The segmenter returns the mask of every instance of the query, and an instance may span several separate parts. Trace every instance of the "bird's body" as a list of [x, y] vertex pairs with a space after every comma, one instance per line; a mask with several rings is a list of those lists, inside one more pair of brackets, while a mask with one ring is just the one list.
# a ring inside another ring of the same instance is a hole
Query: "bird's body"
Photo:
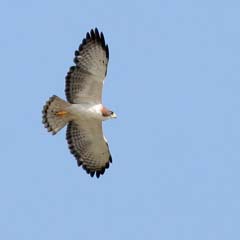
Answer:
[[102, 104], [87, 103], [84, 103], [80, 104], [71, 104], [67, 109], [72, 115], [75, 120], [86, 120], [93, 119], [100, 120], [104, 120], [101, 110], [103, 107], [102, 108]]
[[106, 139], [103, 134], [102, 127], [102, 121], [117, 117], [114, 113], [102, 105], [102, 92], [103, 82], [106, 75], [109, 56], [109, 52], [108, 47], [105, 43], [104, 36], [97, 29], [89, 31], [79, 48], [75, 53], [74, 61], [77, 65], [71, 67], [66, 77], [66, 86], [65, 91], [68, 102], [54, 95], [48, 100], [43, 109], [43, 122], [46, 128], [51, 132], [55, 134], [67, 124], [67, 134], [66, 138], [71, 152], [75, 157], [79, 166], [82, 166], [92, 177], [96, 173], [97, 178], [104, 173], [105, 169], [109, 167], [109, 163], [111, 163], [112, 159]]

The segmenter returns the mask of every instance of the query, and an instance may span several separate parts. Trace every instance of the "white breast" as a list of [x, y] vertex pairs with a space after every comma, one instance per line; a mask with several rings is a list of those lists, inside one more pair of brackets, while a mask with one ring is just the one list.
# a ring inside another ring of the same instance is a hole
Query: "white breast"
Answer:
[[80, 104], [72, 104], [68, 109], [68, 110], [73, 116], [76, 120], [80, 119], [78, 120], [96, 119], [103, 120], [104, 118], [102, 115], [101, 111], [102, 107], [102, 104], [97, 104], [84, 103]]

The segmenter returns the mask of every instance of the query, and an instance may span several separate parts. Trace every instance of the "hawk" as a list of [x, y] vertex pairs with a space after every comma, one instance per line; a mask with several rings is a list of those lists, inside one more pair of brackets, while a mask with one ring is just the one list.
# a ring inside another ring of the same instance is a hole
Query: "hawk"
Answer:
[[70, 67], [65, 79], [65, 87], [66, 101], [54, 95], [48, 100], [43, 108], [42, 114], [42, 121], [47, 130], [54, 135], [67, 124], [66, 137], [70, 151], [76, 159], [78, 166], [82, 166], [92, 178], [96, 173], [96, 178], [104, 174], [105, 169], [109, 168], [112, 159], [107, 141], [103, 134], [102, 121], [110, 119], [116, 118], [116, 114], [102, 105], [102, 90], [105, 77], [107, 73], [107, 69], [109, 58], [109, 49], [105, 42], [104, 35], [96, 28], [88, 32], [80, 45], [78, 50], [75, 51], [74, 66]]

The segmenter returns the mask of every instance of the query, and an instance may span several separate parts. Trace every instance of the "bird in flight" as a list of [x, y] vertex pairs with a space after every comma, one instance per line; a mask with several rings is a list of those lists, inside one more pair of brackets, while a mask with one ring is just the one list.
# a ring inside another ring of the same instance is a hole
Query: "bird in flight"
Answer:
[[96, 28], [88, 32], [80, 45], [78, 50], [75, 51], [74, 66], [70, 67], [65, 79], [65, 87], [66, 101], [55, 95], [50, 98], [43, 107], [42, 116], [42, 121], [47, 130], [54, 135], [67, 124], [66, 137], [70, 151], [76, 159], [78, 166], [82, 166], [91, 177], [103, 175], [105, 171], [109, 166], [112, 160], [107, 141], [103, 134], [102, 121], [110, 119], [116, 118], [116, 114], [102, 105], [102, 90], [105, 77], [107, 73], [107, 69], [109, 58], [109, 52], [108, 45], [106, 45], [103, 33], [99, 33], [98, 29]]

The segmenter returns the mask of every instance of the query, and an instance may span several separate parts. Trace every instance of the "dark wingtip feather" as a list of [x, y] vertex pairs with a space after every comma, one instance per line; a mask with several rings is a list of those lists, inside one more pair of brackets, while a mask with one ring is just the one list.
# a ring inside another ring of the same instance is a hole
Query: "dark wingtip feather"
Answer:
[[79, 61], [78, 57], [75, 57], [73, 61], [74, 61], [74, 62], [76, 65]]
[[76, 67], [75, 66], [71, 66], [69, 70], [69, 73], [72, 73], [75, 69]]
[[103, 33], [101, 31], [100, 37], [102, 46], [105, 50], [106, 45], [105, 44], [105, 39]]
[[82, 165], [82, 167], [86, 172], [87, 170], [87, 169], [86, 165]]
[[87, 42], [85, 38], [82, 40], [82, 45], [85, 45]]
[[86, 39], [90, 39], [90, 36], [89, 32], [87, 32], [86, 37]]
[[110, 168], [109, 167], [109, 162], [107, 162], [105, 166], [106, 169]]
[[90, 34], [92, 39], [95, 40], [95, 33], [93, 29], [91, 29]]
[[81, 50], [82, 52], [83, 47], [83, 46], [84, 45], [80, 44], [78, 49], [80, 53]]
[[100, 172], [102, 175], [103, 175], [105, 171], [105, 167], [103, 167]]
[[106, 54], [107, 59], [109, 59], [109, 50], [108, 45], [105, 46]]
[[96, 177], [99, 178], [100, 176], [100, 171], [97, 171], [96, 173]]
[[97, 41], [101, 42], [101, 41], [98, 29], [96, 27], [95, 30], [95, 37]]

